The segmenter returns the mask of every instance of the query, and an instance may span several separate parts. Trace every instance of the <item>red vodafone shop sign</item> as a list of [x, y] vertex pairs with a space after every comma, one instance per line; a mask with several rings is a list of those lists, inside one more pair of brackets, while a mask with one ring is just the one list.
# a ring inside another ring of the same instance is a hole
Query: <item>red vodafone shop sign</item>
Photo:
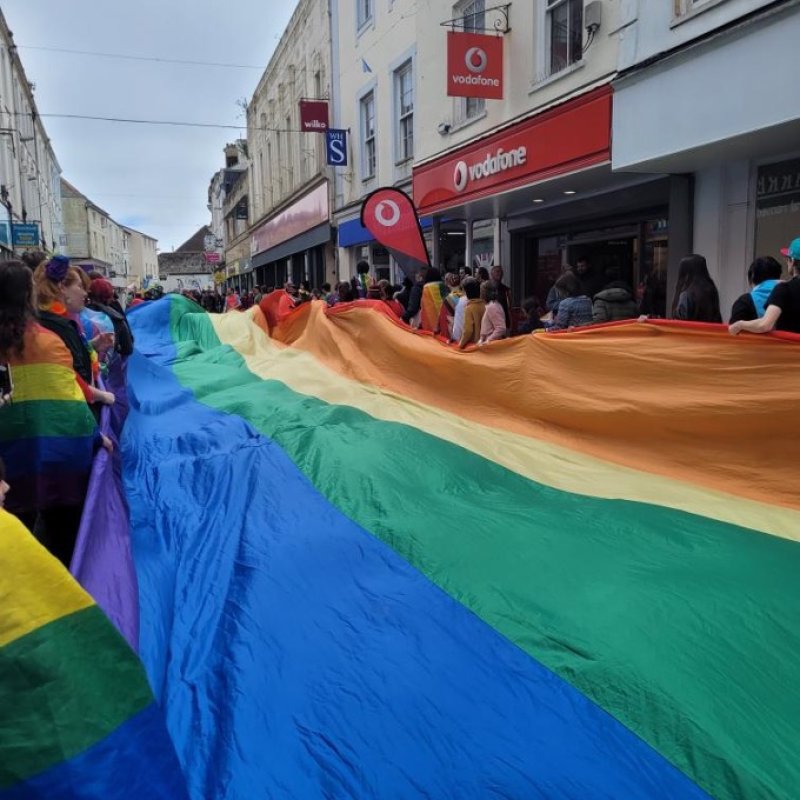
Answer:
[[503, 99], [503, 38], [496, 36], [450, 31], [447, 35], [448, 67], [448, 96]]
[[413, 174], [413, 196], [419, 214], [429, 214], [508, 190], [605, 162], [610, 160], [612, 95], [610, 87], [605, 86], [463, 147], [445, 156], [415, 168]]

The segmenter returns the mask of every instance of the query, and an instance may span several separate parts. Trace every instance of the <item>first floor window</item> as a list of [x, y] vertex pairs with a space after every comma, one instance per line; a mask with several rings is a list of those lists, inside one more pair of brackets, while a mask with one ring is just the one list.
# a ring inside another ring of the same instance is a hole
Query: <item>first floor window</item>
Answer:
[[375, 176], [376, 170], [375, 112], [375, 104], [374, 93], [370, 92], [361, 99], [362, 157], [362, 176], [365, 180]]
[[546, 0], [549, 70], [550, 74], [556, 73], [581, 60], [582, 56], [583, 12], [583, 0]]
[[[473, 33], [484, 33], [486, 26], [486, 7], [485, 0], [469, 0], [454, 7], [454, 18], [461, 18], [461, 27], [464, 32]], [[482, 115], [486, 108], [485, 99], [468, 97], [457, 99], [456, 122], [463, 122], [473, 119]]]
[[372, 21], [373, 12], [373, 0], [356, 0], [357, 4], [357, 25], [359, 30]]
[[395, 72], [395, 84], [397, 123], [397, 162], [403, 162], [412, 158], [414, 154], [414, 101], [413, 68], [413, 62], [409, 60]]

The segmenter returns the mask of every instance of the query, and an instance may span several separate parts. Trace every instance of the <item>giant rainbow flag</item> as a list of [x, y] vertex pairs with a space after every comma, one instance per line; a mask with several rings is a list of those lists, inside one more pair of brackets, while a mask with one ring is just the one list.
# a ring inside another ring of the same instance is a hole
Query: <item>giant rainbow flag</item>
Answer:
[[327, 311], [322, 303], [307, 304], [271, 330], [259, 310], [210, 317], [184, 298], [171, 297], [131, 312], [138, 349], [128, 364], [129, 411], [121, 442], [130, 531], [118, 538], [112, 585], [103, 586], [103, 558], [82, 542], [97, 598], [137, 648], [165, 716], [192, 798], [354, 798], [667, 800], [800, 798], [800, 519], [797, 400], [800, 395], [800, 347], [774, 337], [729, 337], [722, 327], [632, 323], [507, 341], [460, 353], [359, 303]]

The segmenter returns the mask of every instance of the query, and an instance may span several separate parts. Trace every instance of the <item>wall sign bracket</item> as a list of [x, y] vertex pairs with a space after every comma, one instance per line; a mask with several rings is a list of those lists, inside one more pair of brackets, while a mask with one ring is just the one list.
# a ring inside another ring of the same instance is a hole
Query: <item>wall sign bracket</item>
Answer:
[[511, 3], [485, 8], [482, 14], [493, 19], [491, 27], [475, 27], [474, 22], [478, 14], [472, 14], [447, 20], [440, 23], [441, 27], [449, 27], [453, 32], [457, 30], [478, 33], [496, 33], [502, 35], [509, 33], [511, 29], [509, 22]]

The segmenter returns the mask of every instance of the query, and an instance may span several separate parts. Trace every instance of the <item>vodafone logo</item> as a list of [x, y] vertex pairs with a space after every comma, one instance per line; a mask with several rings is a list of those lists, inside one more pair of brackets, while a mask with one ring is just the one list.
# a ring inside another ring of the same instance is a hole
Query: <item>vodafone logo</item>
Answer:
[[448, 33], [447, 73], [448, 77], [448, 95], [459, 97], [481, 97], [495, 99], [502, 99], [503, 93], [504, 49], [502, 36], [454, 31]]
[[378, 203], [375, 209], [375, 219], [381, 225], [388, 228], [396, 225], [400, 218], [401, 214], [399, 206], [396, 202], [387, 199]]
[[456, 191], [461, 192], [466, 188], [469, 178], [468, 165], [463, 161], [459, 161], [455, 166], [453, 179]]
[[466, 51], [465, 58], [465, 65], [468, 71], [476, 75], [484, 72], [488, 64], [488, 58], [486, 53], [481, 47], [471, 47]]
[[453, 176], [453, 182], [455, 190], [460, 193], [464, 191], [469, 183], [484, 180], [500, 173], [520, 167], [525, 165], [527, 160], [527, 148], [523, 146], [508, 151], [500, 147], [493, 153], [489, 152], [480, 160], [470, 164], [462, 160], [456, 163]]

